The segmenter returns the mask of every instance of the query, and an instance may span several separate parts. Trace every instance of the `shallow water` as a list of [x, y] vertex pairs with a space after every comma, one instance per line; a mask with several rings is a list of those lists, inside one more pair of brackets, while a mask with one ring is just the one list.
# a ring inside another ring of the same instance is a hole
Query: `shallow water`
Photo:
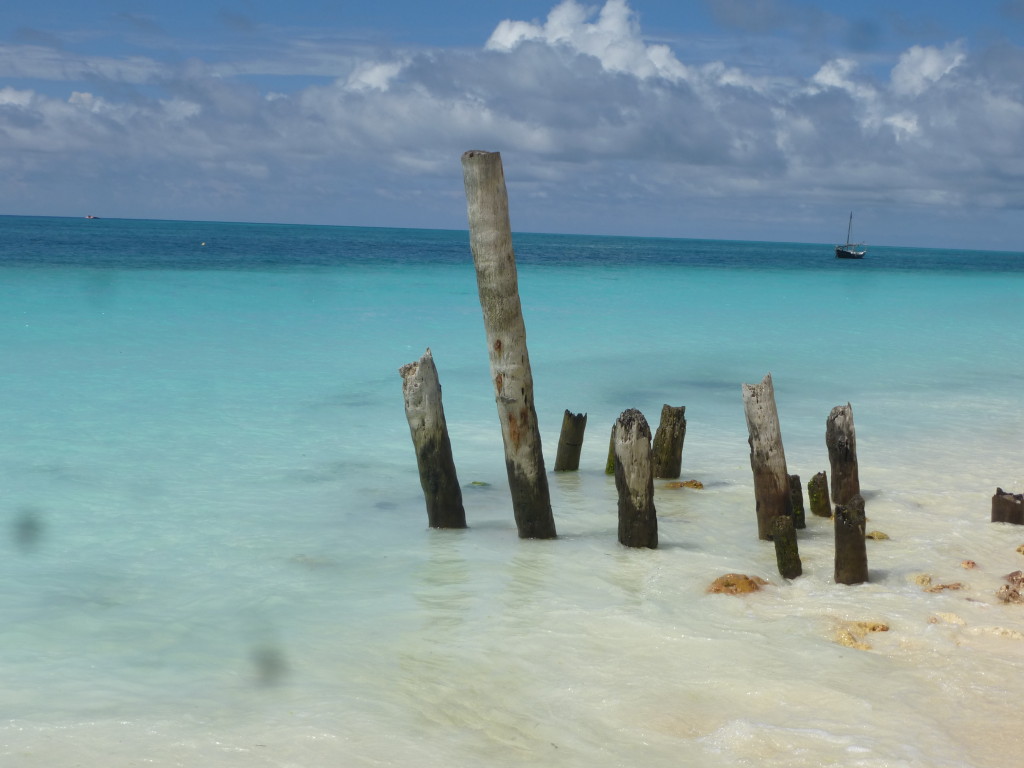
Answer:
[[[8, 536], [0, 538], [0, 655], [4, 676], [0, 749], [5, 765], [394, 765], [1007, 766], [1023, 746], [1014, 707], [1024, 676], [1024, 608], [995, 598], [1006, 574], [1024, 567], [1024, 528], [987, 522], [992, 492], [1024, 489], [1023, 327], [1024, 255], [872, 249], [861, 263], [836, 262], [827, 246], [518, 235], [520, 279], [545, 455], [552, 464], [564, 408], [590, 414], [581, 472], [549, 476], [558, 540], [520, 541], [512, 519], [473, 271], [464, 232], [0, 218], [0, 341], [5, 367], [0, 464]], [[823, 425], [832, 406], [852, 402], [870, 527], [891, 537], [867, 542], [871, 582], [854, 588], [833, 584], [831, 523], [813, 517], [799, 537], [805, 576], [788, 583], [777, 575], [772, 545], [757, 540], [740, 385], [772, 371], [790, 472], [805, 479], [827, 467]], [[656, 421], [662, 403], [688, 406], [683, 476], [703, 481], [704, 490], [656, 488], [661, 549], [629, 552], [616, 544], [615, 481], [603, 473], [610, 424], [628, 406]], [[470, 530], [429, 531], [402, 405], [398, 368], [430, 346], [437, 361]], [[744, 598], [707, 595], [707, 584], [728, 571], [759, 575], [773, 585]], [[851, 620], [887, 623], [857, 650], [836, 641]], [[925, 592], [919, 574], [962, 589]]]

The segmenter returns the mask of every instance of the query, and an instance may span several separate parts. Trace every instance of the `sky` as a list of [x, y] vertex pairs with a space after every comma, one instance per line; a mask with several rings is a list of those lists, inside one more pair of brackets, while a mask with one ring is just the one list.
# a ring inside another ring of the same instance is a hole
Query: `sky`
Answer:
[[347, 2], [343, 0], [43, 0], [33, 3], [4, 0], [0, 27], [0, 214], [238, 221], [466, 229], [467, 223], [460, 156], [469, 149], [501, 151], [515, 231], [831, 243], [845, 240], [848, 215], [854, 211], [854, 237], [878, 245], [1024, 250], [1018, 237], [1024, 203], [1024, 0], [595, 0], [480, 0]]

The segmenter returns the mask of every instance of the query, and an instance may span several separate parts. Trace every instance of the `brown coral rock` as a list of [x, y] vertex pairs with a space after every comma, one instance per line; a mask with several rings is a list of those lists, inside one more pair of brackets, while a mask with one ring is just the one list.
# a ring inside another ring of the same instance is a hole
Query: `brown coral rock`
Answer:
[[996, 591], [996, 597], [1004, 603], [1015, 604], [1024, 603], [1024, 596], [1021, 595], [1020, 590], [1009, 585], [1005, 585]]
[[723, 594], [743, 594], [757, 591], [764, 585], [769, 583], [765, 580], [756, 576], [751, 577], [743, 574], [730, 573], [717, 578], [708, 588], [708, 593]]
[[1017, 570], [1005, 576], [1008, 583], [999, 589], [996, 594], [997, 598], [1005, 603], [1024, 603], [1024, 597], [1021, 593], [1021, 589], [1024, 588], [1024, 572]]
[[972, 560], [965, 560], [960, 563], [962, 568], [967, 569], [973, 569], [977, 568], [977, 563]]
[[697, 480], [688, 480], [686, 481], [676, 481], [670, 482], [665, 485], [666, 488], [676, 489], [681, 488], [686, 488], [703, 489], [703, 484]]

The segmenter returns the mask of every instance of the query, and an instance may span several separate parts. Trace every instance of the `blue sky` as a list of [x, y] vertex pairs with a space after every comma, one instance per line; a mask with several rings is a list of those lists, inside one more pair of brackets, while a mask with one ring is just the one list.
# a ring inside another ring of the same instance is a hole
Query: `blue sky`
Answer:
[[1019, 249], [1024, 189], [1024, 0], [902, 2], [770, 0], [455, 1], [350, 3], [339, 0], [178, 0], [46, 0], [5, 6], [0, 23], [0, 213], [466, 228], [460, 157], [467, 148], [502, 151], [515, 230], [825, 242], [843, 239], [848, 211], [856, 211], [856, 235], [877, 244]]

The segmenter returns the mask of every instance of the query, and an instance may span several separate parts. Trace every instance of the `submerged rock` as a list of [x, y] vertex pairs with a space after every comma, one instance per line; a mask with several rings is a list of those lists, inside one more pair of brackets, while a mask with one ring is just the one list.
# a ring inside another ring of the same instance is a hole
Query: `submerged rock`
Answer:
[[967, 631], [971, 634], [977, 636], [992, 636], [1004, 638], [1017, 641], [1024, 640], [1024, 634], [1017, 630], [998, 626], [982, 626], [984, 627], [969, 628]]
[[867, 635], [876, 632], [889, 632], [889, 625], [883, 622], [871, 621], [844, 621], [836, 629], [833, 640], [841, 645], [861, 650], [870, 650], [871, 646], [863, 640]]
[[720, 594], [744, 594], [760, 590], [761, 587], [770, 583], [758, 576], [749, 576], [742, 574], [730, 573], [717, 578], [708, 588], [706, 592]]
[[1011, 604], [1017, 604], [1024, 603], [1024, 596], [1021, 595], [1020, 590], [1009, 585], [1005, 585], [997, 589], [996, 596], [1001, 602]]
[[883, 532], [877, 530], [867, 533], [865, 538], [869, 539], [878, 540], [888, 540], [890, 537]]
[[933, 583], [931, 574], [921, 573], [913, 576], [912, 581], [923, 588], [925, 592], [936, 593], [948, 590], [960, 590], [965, 588], [964, 584], [959, 582], [939, 584]]
[[676, 481], [670, 482], [665, 485], [666, 488], [676, 489], [681, 488], [686, 488], [703, 489], [703, 485], [700, 481], [693, 479], [685, 481]]
[[963, 589], [965, 584], [958, 582], [953, 583], [941, 584], [936, 584], [926, 587], [924, 591], [931, 593], [937, 593], [946, 590], [950, 590], [954, 591]]

